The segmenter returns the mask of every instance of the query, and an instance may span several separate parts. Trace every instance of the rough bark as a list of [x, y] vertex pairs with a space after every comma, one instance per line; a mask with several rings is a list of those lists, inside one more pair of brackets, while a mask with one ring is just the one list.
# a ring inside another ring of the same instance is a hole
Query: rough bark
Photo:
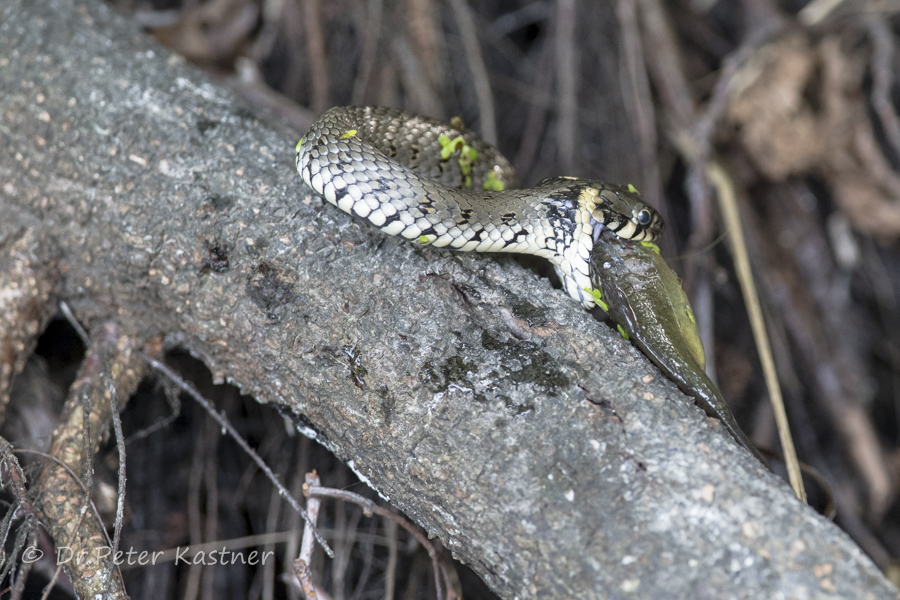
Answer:
[[262, 402], [278, 404], [295, 414], [302, 430], [322, 442], [474, 569], [504, 598], [646, 598], [896, 597], [896, 591], [842, 531], [796, 501], [785, 484], [767, 472], [631, 346], [573, 302], [507, 258], [457, 255], [387, 239], [312, 196], [293, 171], [293, 146], [300, 132], [275, 131], [192, 68], [167, 53], [99, 3], [64, 0], [4, 0], [0, 15], [0, 239], [33, 227], [41, 247], [61, 249], [62, 295], [88, 327], [114, 314], [129, 337], [182, 346], [204, 360], [218, 379], [232, 381]]
[[0, 236], [0, 423], [4, 422], [13, 379], [23, 370], [27, 358], [33, 350], [38, 336], [55, 312], [54, 303], [51, 299], [60, 281], [60, 274], [56, 266], [57, 257], [52, 246], [47, 246], [47, 240], [39, 247], [34, 229], [24, 228], [17, 230], [10, 224], [3, 227], [3, 232]]

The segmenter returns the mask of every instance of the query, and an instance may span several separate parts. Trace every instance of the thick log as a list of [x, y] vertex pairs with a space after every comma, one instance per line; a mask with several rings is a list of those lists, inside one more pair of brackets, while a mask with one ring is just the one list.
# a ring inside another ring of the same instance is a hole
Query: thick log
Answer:
[[160, 336], [202, 358], [218, 379], [232, 381], [261, 402], [277, 404], [296, 414], [299, 426], [353, 466], [374, 488], [436, 536], [505, 598], [896, 597], [896, 591], [845, 534], [794, 499], [786, 485], [770, 474], [618, 335], [509, 258], [461, 255], [402, 243], [363, 227], [310, 193], [293, 170], [293, 146], [301, 132], [277, 130], [263, 123], [225, 91], [148, 39], [98, 1], [6, 0], [0, 6], [0, 236], [32, 226], [48, 249], [61, 249], [62, 295], [88, 327], [113, 315], [129, 337], [144, 341]]

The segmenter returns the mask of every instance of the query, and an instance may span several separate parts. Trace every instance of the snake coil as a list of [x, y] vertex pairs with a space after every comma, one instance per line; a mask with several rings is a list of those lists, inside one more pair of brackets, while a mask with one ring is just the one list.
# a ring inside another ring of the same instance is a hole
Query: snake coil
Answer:
[[513, 169], [505, 157], [455, 120], [448, 123], [392, 109], [376, 107], [334, 107], [321, 116], [297, 145], [296, 168], [306, 183], [330, 203], [384, 231], [420, 243], [466, 251], [522, 253], [545, 257], [553, 263], [568, 294], [588, 308], [594, 307], [589, 265], [592, 247], [601, 230], [609, 228], [622, 238], [651, 241], [661, 234], [665, 225], [657, 212], [643, 202], [633, 186], [621, 186], [598, 181], [568, 177], [552, 177], [532, 188], [520, 189]]

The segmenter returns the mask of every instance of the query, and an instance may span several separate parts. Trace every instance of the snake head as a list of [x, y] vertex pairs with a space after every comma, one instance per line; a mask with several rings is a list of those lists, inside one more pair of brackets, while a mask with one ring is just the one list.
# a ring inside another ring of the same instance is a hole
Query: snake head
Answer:
[[622, 186], [604, 183], [598, 195], [599, 200], [592, 212], [595, 220], [613, 231], [617, 236], [638, 241], [651, 241], [657, 239], [662, 235], [665, 225], [661, 215], [653, 208], [644, 202], [639, 193], [632, 185]]

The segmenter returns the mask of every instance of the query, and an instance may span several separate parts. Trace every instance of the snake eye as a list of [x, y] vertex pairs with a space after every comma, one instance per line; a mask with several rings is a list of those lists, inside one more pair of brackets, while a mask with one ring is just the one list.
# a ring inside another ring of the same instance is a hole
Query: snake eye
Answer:
[[639, 224], [643, 226], [648, 226], [652, 221], [652, 214], [650, 210], [645, 208], [638, 212], [636, 217]]

